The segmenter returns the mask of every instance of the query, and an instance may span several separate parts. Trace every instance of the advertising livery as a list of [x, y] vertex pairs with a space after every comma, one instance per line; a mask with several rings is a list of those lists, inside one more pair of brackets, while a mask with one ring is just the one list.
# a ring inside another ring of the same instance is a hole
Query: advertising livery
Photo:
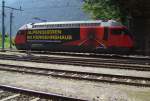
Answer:
[[63, 43], [65, 42], [79, 40], [80, 38], [80, 32], [79, 28], [73, 28], [71, 29], [42, 29], [38, 30], [40, 29], [33, 30], [29, 30], [27, 33], [27, 41], [30, 42], [42, 42], [42, 43], [46, 42], [59, 43]]
[[22, 50], [26, 49], [37, 50], [42, 50], [61, 51], [98, 51], [105, 50], [118, 51], [116, 50], [122, 51], [129, 50], [133, 48], [134, 46], [134, 41], [132, 36], [126, 27], [117, 22], [113, 20], [104, 21], [98, 20], [94, 21], [76, 21], [56, 22], [49, 22], [41, 23], [27, 24], [21, 27], [18, 32], [16, 36], [15, 41], [16, 48]]

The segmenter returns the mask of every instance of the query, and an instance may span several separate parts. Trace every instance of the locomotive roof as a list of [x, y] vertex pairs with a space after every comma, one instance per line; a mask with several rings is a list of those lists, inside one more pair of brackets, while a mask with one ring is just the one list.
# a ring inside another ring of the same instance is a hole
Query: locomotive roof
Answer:
[[78, 24], [91, 23], [101, 23], [103, 21], [100, 20], [96, 20], [98, 21], [71, 21], [57, 22], [50, 22], [38, 23], [33, 24], [35, 25], [45, 25], [58, 24]]
[[57, 22], [49, 22], [37, 23], [33, 23], [27, 24], [21, 27], [20, 29], [28, 29], [37, 28], [35, 29], [42, 28], [53, 28], [62, 27], [60, 28], [65, 27], [72, 27], [87, 26], [122, 26], [122, 24], [114, 20], [103, 21], [101, 20], [95, 20], [91, 21], [71, 21]]

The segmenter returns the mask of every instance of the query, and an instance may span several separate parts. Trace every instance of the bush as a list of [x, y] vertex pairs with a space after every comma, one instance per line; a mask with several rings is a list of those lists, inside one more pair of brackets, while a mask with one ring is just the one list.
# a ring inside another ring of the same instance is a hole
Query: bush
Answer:
[[121, 8], [120, 7], [120, 3], [119, 5], [118, 0], [84, 0], [83, 10], [87, 13], [90, 14], [93, 19], [115, 19], [113, 20], [117, 19], [121, 19], [122, 22], [125, 18], [126, 20], [126, 16], [123, 15], [125, 15]]

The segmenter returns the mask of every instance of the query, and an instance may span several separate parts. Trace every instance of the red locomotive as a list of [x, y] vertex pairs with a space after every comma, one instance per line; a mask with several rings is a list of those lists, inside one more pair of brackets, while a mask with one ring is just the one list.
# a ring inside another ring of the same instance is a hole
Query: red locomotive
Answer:
[[134, 45], [134, 41], [132, 36], [131, 34], [126, 27], [117, 22], [113, 20], [104, 21], [98, 20], [94, 21], [76, 21], [56, 22], [51, 22], [37, 23], [27, 24], [21, 27], [17, 33], [15, 40], [15, 44], [17, 49], [22, 50], [30, 49], [33, 50], [41, 50], [62, 51], [78, 51], [82, 52], [87, 51], [99, 51], [103, 50], [108, 51], [123, 51], [132, 49]]

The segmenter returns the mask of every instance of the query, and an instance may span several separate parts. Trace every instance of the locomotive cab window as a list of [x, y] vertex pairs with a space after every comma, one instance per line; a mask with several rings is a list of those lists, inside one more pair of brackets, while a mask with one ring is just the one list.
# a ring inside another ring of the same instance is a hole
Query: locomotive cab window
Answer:
[[131, 39], [134, 39], [133, 35], [131, 33], [128, 29], [125, 29], [123, 30], [125, 34], [129, 35]]
[[17, 35], [24, 35], [24, 34], [21, 30], [17, 32]]
[[111, 34], [115, 35], [119, 35], [123, 34], [123, 30], [121, 29], [111, 29]]

